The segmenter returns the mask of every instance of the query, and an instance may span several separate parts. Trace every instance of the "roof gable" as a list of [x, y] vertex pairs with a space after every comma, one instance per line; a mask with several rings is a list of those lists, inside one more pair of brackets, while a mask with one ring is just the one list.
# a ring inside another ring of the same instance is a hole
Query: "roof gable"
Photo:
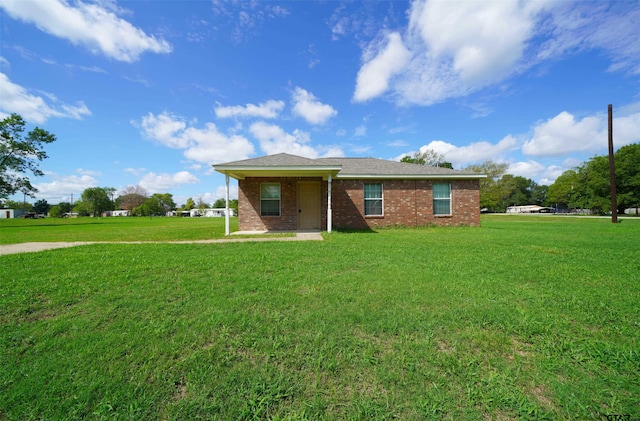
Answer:
[[254, 158], [215, 165], [215, 167], [239, 166], [246, 167], [283, 167], [292, 166], [296, 167], [319, 166], [327, 165], [322, 163], [317, 160], [289, 154], [285, 153], [280, 153], [278, 154], [270, 155]]

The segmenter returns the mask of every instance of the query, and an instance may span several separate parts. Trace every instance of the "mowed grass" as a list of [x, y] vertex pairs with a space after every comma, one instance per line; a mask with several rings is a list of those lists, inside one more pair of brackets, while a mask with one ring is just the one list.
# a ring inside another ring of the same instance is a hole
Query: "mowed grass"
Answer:
[[[224, 218], [132, 217], [87, 218], [71, 218], [21, 219], [0, 219], [0, 244], [10, 244], [28, 242], [56, 242], [99, 241], [114, 242], [125, 241], [181, 241], [214, 239], [224, 237]], [[230, 231], [237, 231], [237, 218], [230, 218]]]
[[640, 418], [640, 261], [637, 247], [640, 236], [640, 221], [633, 220], [614, 225], [603, 219], [501, 217], [485, 216], [481, 228], [388, 229], [372, 232], [327, 234], [323, 242], [257, 242], [198, 245], [154, 244], [104, 244], [0, 257], [0, 419], [17, 420], [42, 419], [399, 419], [603, 419], [614, 414]]

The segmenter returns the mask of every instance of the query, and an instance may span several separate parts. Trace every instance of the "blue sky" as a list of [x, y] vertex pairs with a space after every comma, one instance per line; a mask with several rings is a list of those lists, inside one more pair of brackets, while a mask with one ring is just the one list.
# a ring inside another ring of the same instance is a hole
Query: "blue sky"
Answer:
[[[40, 164], [46, 175], [33, 181], [39, 192], [36, 197], [54, 203], [78, 197], [85, 188], [140, 185], [150, 193], [171, 193], [180, 205], [190, 196], [210, 203], [224, 196], [224, 177], [210, 169], [213, 164], [284, 152], [310, 157], [337, 156], [393, 159], [427, 148], [440, 152], [458, 169], [490, 159], [510, 164], [510, 172], [548, 185], [564, 171], [595, 155], [607, 154], [607, 104], [614, 104], [614, 141], [616, 148], [640, 141], [640, 1], [377, 1], [373, 2], [309, 1], [126, 1], [0, 0], [0, 119], [13, 112], [23, 115], [30, 127], [37, 125], [55, 134], [58, 140], [46, 148], [49, 158]], [[232, 197], [238, 194], [233, 182]]]

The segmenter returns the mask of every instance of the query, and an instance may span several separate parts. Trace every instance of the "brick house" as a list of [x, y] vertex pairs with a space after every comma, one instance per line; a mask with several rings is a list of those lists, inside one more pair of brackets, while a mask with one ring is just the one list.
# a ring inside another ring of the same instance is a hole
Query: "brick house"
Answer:
[[[213, 169], [226, 175], [227, 199], [230, 177], [238, 180], [238, 223], [240, 231], [301, 230], [366, 229], [387, 226], [417, 226], [430, 224], [451, 226], [458, 225], [480, 225], [479, 194], [479, 180], [486, 175], [471, 172], [370, 158], [325, 158], [311, 159], [282, 153], [273, 155], [215, 165]], [[228, 219], [225, 233], [229, 234]]]

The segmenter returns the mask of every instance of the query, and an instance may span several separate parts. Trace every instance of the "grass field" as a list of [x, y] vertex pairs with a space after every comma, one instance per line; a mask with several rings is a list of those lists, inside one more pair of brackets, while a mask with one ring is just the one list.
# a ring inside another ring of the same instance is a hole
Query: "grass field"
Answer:
[[[640, 419], [640, 220], [625, 220], [616, 226], [605, 219], [482, 216], [482, 228], [385, 229], [374, 232], [326, 234], [324, 242], [288, 242], [208, 244], [103, 244], [0, 257], [0, 419], [292, 419], [479, 419], [603, 419], [618, 414]], [[34, 224], [11, 228], [0, 223], [0, 238], [17, 229], [29, 241], [47, 241], [55, 227], [46, 228], [39, 238]], [[200, 236], [184, 220], [171, 227], [152, 220], [156, 228], [183, 238]], [[140, 219], [111, 225], [145, 233], [145, 238], [166, 238]], [[78, 225], [76, 231], [109, 237], [108, 231]]]
[[[102, 241], [112, 242], [121, 241], [171, 241], [204, 240], [224, 237], [224, 218], [213, 218], [119, 217], [109, 218], [86, 218], [6, 219], [0, 220], [0, 244], [11, 244], [25, 242], [51, 242]], [[230, 218], [230, 228], [232, 232], [237, 230], [237, 218]]]

